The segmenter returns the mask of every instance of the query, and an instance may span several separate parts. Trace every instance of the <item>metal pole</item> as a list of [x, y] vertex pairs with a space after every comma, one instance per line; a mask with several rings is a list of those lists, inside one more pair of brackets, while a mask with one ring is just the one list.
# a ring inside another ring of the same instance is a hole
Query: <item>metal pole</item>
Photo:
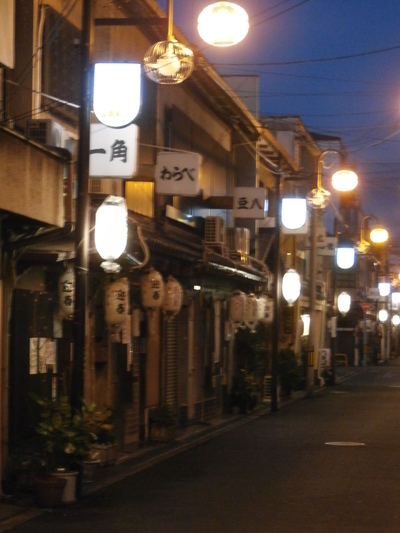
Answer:
[[[367, 360], [368, 348], [367, 343], [368, 345], [367, 338], [368, 340], [367, 331], [367, 309], [363, 310], [363, 368], [365, 372], [367, 369]], [[363, 284], [365, 293], [364, 296], [364, 301], [367, 302], [368, 294], [368, 257], [366, 253], [364, 256], [364, 261]]]
[[316, 288], [317, 266], [317, 210], [312, 209], [311, 242], [310, 255], [311, 253], [310, 276], [310, 328], [308, 340], [307, 372], [306, 379], [307, 394], [311, 395], [313, 393], [314, 379], [315, 333], [316, 327], [315, 320], [316, 322]]
[[90, 115], [92, 92], [91, 48], [93, 39], [94, 0], [84, 0], [82, 4], [82, 27], [80, 48], [81, 54], [81, 85], [79, 123], [79, 146], [77, 168], [76, 230], [75, 235], [76, 258], [75, 263], [76, 286], [75, 293], [75, 306], [73, 336], [73, 354], [71, 384], [71, 408], [76, 409], [80, 408], [84, 392], [84, 369], [86, 330], [86, 322], [85, 317], [87, 302], [87, 280], [89, 261], [89, 179], [90, 129]]
[[280, 229], [281, 207], [281, 176], [279, 173], [276, 177], [276, 204], [275, 213], [276, 217], [275, 224], [275, 266], [274, 293], [273, 297], [274, 303], [273, 331], [272, 340], [271, 380], [271, 412], [276, 412], [278, 409], [278, 361], [279, 339], [279, 317], [281, 302], [281, 272], [280, 249]]

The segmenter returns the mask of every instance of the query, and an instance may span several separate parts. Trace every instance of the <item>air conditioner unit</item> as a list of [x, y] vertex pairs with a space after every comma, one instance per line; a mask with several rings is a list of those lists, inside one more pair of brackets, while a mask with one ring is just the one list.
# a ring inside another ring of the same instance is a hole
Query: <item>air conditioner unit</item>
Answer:
[[205, 218], [205, 230], [204, 243], [206, 244], [213, 245], [217, 244], [222, 246], [225, 242], [225, 237], [224, 222], [222, 218], [218, 217], [209, 216]]
[[50, 119], [31, 119], [27, 121], [27, 129], [26, 134], [28, 138], [45, 145], [56, 147], [63, 147], [64, 139], [64, 128], [58, 123]]
[[108, 195], [123, 196], [123, 180], [115, 179], [100, 179], [91, 178], [89, 181], [89, 194]]

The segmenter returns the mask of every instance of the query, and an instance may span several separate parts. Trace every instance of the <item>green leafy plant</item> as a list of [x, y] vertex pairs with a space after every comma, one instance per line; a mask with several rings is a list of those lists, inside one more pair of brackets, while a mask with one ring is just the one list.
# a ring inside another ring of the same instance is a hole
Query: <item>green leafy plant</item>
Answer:
[[85, 418], [92, 407], [83, 404], [81, 412], [73, 412], [67, 397], [61, 397], [54, 399], [43, 398], [38, 396], [32, 396], [40, 409], [40, 420], [36, 428], [38, 446], [34, 457], [39, 468], [39, 474], [48, 474], [59, 468], [71, 470], [82, 464], [83, 460], [89, 453], [92, 444], [96, 441], [97, 437]]

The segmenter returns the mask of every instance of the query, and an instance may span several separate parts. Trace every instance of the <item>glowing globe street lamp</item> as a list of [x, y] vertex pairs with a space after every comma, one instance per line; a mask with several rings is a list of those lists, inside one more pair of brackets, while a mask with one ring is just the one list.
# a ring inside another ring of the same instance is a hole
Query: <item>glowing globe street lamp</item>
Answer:
[[249, 22], [247, 14], [245, 10], [237, 4], [223, 1], [212, 4], [203, 9], [198, 18], [198, 31], [201, 38], [207, 43], [216, 47], [227, 47], [235, 45], [243, 40], [247, 34], [249, 29]]
[[[338, 150], [328, 149], [321, 152], [317, 161], [317, 187], [310, 191], [306, 197], [308, 205], [311, 209], [312, 217], [310, 260], [311, 264], [310, 271], [310, 308], [311, 324], [308, 349], [313, 353], [315, 349], [316, 337], [316, 301], [317, 259], [317, 231], [318, 219], [322, 210], [329, 204], [331, 193], [322, 187], [322, 171], [324, 167], [324, 157], [329, 154], [339, 154]], [[357, 186], [358, 180], [357, 176], [353, 171], [343, 168], [343, 158], [342, 161], [342, 168], [332, 176], [332, 186], [339, 192], [348, 192], [353, 190]], [[310, 367], [310, 375], [307, 375], [307, 385], [311, 390], [314, 377], [314, 368]], [[332, 378], [333, 384], [335, 381], [334, 350], [333, 348], [331, 358]], [[351, 259], [347, 259], [346, 264], [340, 257], [339, 262], [344, 265], [350, 263]]]

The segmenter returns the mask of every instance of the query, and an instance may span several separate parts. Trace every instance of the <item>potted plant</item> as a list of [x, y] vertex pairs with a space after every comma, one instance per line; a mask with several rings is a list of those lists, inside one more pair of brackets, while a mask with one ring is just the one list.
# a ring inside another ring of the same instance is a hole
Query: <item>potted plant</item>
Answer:
[[162, 441], [164, 442], [174, 440], [176, 436], [176, 430], [178, 423], [178, 419], [176, 407], [166, 402], [165, 401], [151, 411], [150, 416], [150, 439], [153, 441]]
[[[44, 479], [49, 483], [54, 481], [49, 478], [59, 477], [66, 481], [62, 498], [62, 503], [72, 503], [76, 501], [77, 495], [77, 478], [82, 469], [82, 465], [90, 450], [91, 446], [96, 439], [96, 435], [91, 430], [90, 426], [85, 420], [82, 412], [73, 412], [67, 397], [62, 397], [51, 399], [34, 396], [35, 401], [40, 409], [40, 419], [36, 427], [37, 438], [37, 449], [34, 455], [34, 464], [37, 468], [37, 473], [35, 485], [42, 484]], [[89, 410], [85, 405], [84, 409]]]

